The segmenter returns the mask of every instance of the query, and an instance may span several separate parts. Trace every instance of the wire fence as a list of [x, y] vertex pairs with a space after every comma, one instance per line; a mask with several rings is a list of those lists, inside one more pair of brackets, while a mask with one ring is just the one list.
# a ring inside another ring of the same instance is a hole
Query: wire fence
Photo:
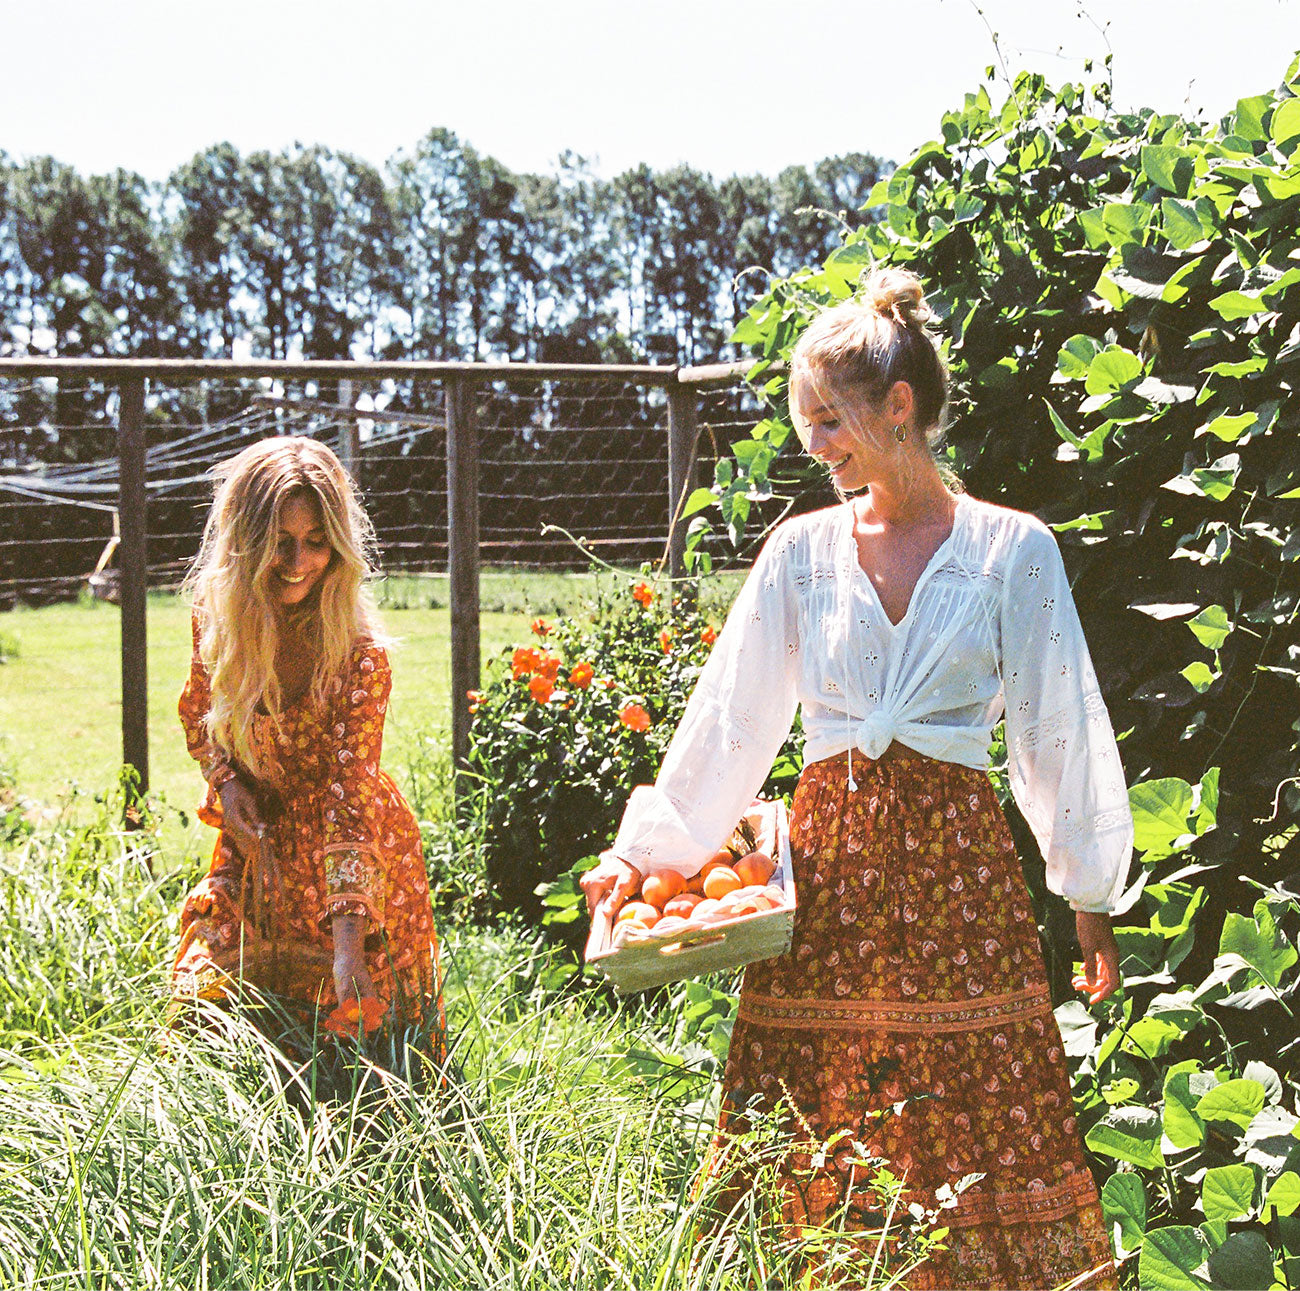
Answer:
[[[446, 571], [448, 563], [447, 416], [442, 382], [387, 382], [370, 391], [323, 389], [317, 384], [263, 380], [205, 381], [168, 387], [151, 381], [145, 416], [149, 586], [176, 586], [198, 548], [214, 464], [269, 435], [304, 434], [325, 440], [349, 461], [376, 529], [385, 572]], [[529, 379], [526, 375], [476, 382], [474, 393], [478, 447], [479, 553], [486, 564], [573, 569], [587, 564], [587, 553], [625, 567], [664, 559], [672, 516], [668, 485], [668, 400], [664, 387], [629, 379]], [[114, 384], [82, 377], [0, 381], [0, 608], [65, 599], [87, 588], [111, 600], [117, 593], [118, 395]], [[711, 481], [713, 460], [750, 433], [762, 410], [753, 391], [738, 383], [697, 391], [698, 450], [689, 473], [691, 486]], [[782, 503], [759, 503], [756, 530], [780, 513]], [[736, 557], [719, 547], [719, 560]]]
[[[748, 438], [763, 409], [737, 369], [613, 368], [439, 364], [249, 363], [108, 361], [0, 361], [0, 609], [81, 595], [83, 589], [121, 603], [123, 756], [148, 780], [145, 589], [178, 585], [199, 546], [216, 463], [267, 435], [305, 434], [331, 442], [357, 480], [376, 531], [384, 572], [448, 571], [451, 608], [452, 695], [461, 697], [479, 684], [479, 565], [579, 568], [593, 559], [632, 568], [651, 560], [681, 574], [686, 525], [682, 504], [738, 439]], [[757, 535], [783, 512], [823, 505], [833, 495], [816, 487], [752, 502], [749, 531]], [[452, 751], [458, 761], [468, 746], [468, 712], [453, 700]], [[715, 567], [749, 561], [721, 539], [714, 546]]]

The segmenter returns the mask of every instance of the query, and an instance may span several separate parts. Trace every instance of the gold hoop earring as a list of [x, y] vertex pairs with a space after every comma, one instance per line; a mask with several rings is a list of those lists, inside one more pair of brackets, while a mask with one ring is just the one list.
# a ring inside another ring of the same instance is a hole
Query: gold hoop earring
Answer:
[[906, 441], [907, 435], [907, 430], [905, 424], [900, 423], [894, 427], [894, 435], [898, 443], [902, 443]]

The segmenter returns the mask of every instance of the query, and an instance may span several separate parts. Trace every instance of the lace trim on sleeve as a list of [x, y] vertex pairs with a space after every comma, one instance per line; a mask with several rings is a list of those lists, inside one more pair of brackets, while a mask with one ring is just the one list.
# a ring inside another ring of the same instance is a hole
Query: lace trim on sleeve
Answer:
[[[1098, 691], [1093, 690], [1085, 694], [1082, 705], [1082, 718], [1078, 708], [1072, 707], [1061, 710], [1038, 722], [1028, 725], [1015, 739], [1013, 752], [1018, 756], [1023, 753], [1034, 751], [1050, 742], [1062, 748], [1069, 732], [1085, 723], [1107, 724], [1109, 719], [1104, 700]], [[1025, 708], [1027, 703], [1022, 703], [1020, 708]]]
[[1092, 838], [1126, 829], [1131, 819], [1130, 809], [1125, 805], [1096, 813], [1066, 824], [1058, 825], [1054, 833], [1054, 838], [1065, 845], [1070, 845], [1085, 837]]

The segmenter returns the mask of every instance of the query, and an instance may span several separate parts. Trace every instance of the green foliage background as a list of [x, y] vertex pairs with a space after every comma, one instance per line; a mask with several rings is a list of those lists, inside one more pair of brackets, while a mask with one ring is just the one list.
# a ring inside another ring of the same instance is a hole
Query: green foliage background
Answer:
[[[584, 612], [556, 621], [535, 644], [561, 660], [555, 695], [540, 704], [529, 690], [531, 673], [517, 674], [509, 651], [492, 662], [471, 732], [470, 764], [479, 790], [466, 804], [482, 836], [484, 863], [491, 890], [499, 907], [536, 912], [538, 885], [565, 881], [547, 894], [548, 928], [575, 932], [580, 903], [572, 869], [612, 843], [631, 789], [652, 782], [708, 655], [721, 615], [711, 601], [724, 589], [715, 587], [701, 600], [698, 589], [673, 601], [670, 590], [640, 584], [644, 601], [635, 600], [631, 587], [606, 583]], [[799, 771], [799, 731], [791, 735], [764, 789], [768, 792], [791, 791]], [[644, 707], [651, 725], [643, 732], [627, 728], [618, 716], [627, 703]], [[593, 670], [589, 685], [577, 687], [569, 680], [575, 666], [586, 663]]]
[[[1300, 1233], [1294, 1225], [1300, 1160], [1297, 1138], [1296, 889], [1300, 887], [1300, 636], [1297, 632], [1300, 362], [1300, 58], [1275, 92], [1246, 98], [1219, 124], [1112, 108], [1108, 85], [1050, 87], [1039, 75], [1019, 74], [1000, 107], [984, 87], [943, 118], [941, 134], [875, 187], [869, 203], [884, 218], [850, 234], [824, 264], [776, 282], [734, 337], [752, 347], [772, 412], [694, 506], [716, 500], [733, 534], [777, 480], [807, 473], [782, 454], [792, 440], [780, 364], [817, 308], [850, 297], [871, 264], [905, 265], [920, 275], [939, 314], [955, 389], [947, 454], [973, 494], [1040, 514], [1056, 527], [1129, 774], [1145, 893], [1120, 932], [1127, 990], [1092, 1014], [1073, 1001], [1058, 1009], [1077, 1067], [1076, 1088], [1090, 1147], [1105, 1158], [1107, 1212], [1143, 1286], [1262, 1286], [1300, 1281]], [[1040, 906], [1049, 951], [1071, 942], [1064, 910]]]

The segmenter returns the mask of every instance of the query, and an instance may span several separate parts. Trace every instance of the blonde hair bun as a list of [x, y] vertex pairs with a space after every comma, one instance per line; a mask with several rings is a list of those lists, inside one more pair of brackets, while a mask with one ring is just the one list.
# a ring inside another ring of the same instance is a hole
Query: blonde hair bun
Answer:
[[925, 303], [922, 284], [915, 274], [904, 268], [873, 268], [853, 298], [827, 308], [813, 318], [793, 348], [790, 361], [792, 386], [809, 382], [861, 393], [871, 404], [879, 404], [896, 381], [905, 381], [913, 388], [915, 428], [922, 433], [940, 425], [948, 395], [947, 371], [934, 336], [927, 326], [934, 313]]
[[934, 319], [934, 313], [925, 301], [923, 287], [916, 275], [906, 269], [885, 268], [871, 270], [860, 287], [860, 299], [863, 305], [883, 318], [890, 319], [903, 327], [923, 328]]

